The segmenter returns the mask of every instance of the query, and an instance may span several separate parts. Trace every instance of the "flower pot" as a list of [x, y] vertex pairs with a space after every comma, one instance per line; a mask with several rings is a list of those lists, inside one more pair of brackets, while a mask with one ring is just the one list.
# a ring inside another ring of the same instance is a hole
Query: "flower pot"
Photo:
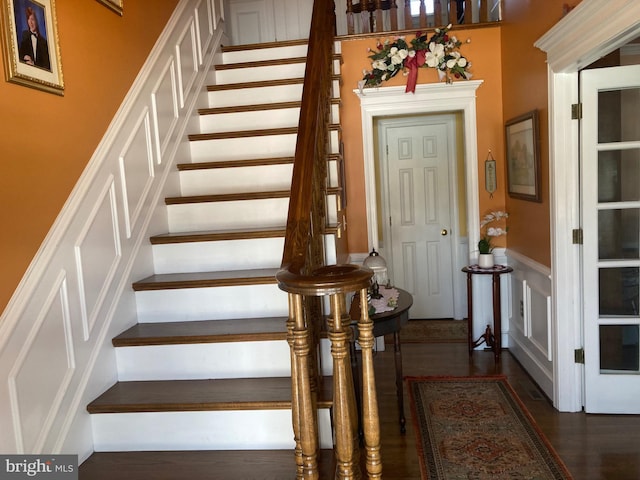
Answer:
[[478, 259], [478, 266], [481, 268], [493, 268], [494, 264], [494, 258], [493, 253], [489, 253], [487, 254], [479, 254]]

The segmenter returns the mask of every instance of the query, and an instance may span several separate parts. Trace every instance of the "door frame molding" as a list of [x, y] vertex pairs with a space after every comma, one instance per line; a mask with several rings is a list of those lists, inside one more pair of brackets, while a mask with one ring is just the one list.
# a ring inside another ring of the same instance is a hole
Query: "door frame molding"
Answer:
[[579, 181], [579, 146], [578, 123], [571, 119], [571, 104], [579, 102], [578, 71], [599, 58], [624, 45], [640, 34], [640, 3], [633, 0], [584, 0], [533, 44], [547, 54], [548, 74], [548, 102], [552, 279], [552, 320], [555, 356], [553, 405], [560, 411], [581, 411], [583, 402], [584, 368], [575, 362], [574, 350], [583, 346], [582, 321], [581, 249], [571, 243], [572, 229], [580, 227]]
[[[479, 204], [478, 171], [476, 118], [476, 90], [483, 83], [482, 79], [462, 82], [418, 84], [414, 94], [406, 94], [404, 86], [396, 87], [382, 87], [364, 90], [352, 90], [360, 98], [362, 126], [368, 241], [369, 250], [379, 245], [378, 230], [378, 210], [377, 205], [378, 191], [375, 172], [375, 121], [377, 117], [390, 116], [462, 112], [463, 132], [463, 151], [465, 167], [465, 179], [467, 210], [467, 238], [475, 240], [467, 242], [467, 261], [474, 264], [477, 253], [472, 247], [479, 237]], [[454, 281], [454, 316], [460, 314], [456, 310], [460, 303], [457, 298], [460, 293]]]

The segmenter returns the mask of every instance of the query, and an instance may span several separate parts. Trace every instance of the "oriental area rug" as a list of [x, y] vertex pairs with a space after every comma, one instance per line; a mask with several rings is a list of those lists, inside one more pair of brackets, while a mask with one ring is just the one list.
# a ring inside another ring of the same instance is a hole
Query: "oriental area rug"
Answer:
[[407, 377], [408, 386], [422, 476], [424, 480], [448, 480], [459, 479], [490, 480], [519, 479], [552, 480], [568, 480], [572, 478], [567, 469], [542, 433], [536, 426], [535, 422], [504, 376], [484, 377]]

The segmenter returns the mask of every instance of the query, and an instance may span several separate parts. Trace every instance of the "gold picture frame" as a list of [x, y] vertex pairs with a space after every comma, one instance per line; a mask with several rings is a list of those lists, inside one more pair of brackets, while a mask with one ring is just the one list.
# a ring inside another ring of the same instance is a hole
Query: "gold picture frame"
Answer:
[[530, 201], [541, 202], [541, 171], [539, 147], [538, 120], [538, 113], [536, 109], [506, 122], [505, 129], [506, 154], [508, 193], [510, 197]]
[[2, 46], [6, 80], [10, 82], [60, 95], [64, 95], [64, 87], [55, 8], [55, 0], [0, 0], [0, 27], [2, 39]]
[[123, 15], [123, 4], [124, 0], [96, 0], [100, 3], [104, 5], [116, 13], [121, 16]]

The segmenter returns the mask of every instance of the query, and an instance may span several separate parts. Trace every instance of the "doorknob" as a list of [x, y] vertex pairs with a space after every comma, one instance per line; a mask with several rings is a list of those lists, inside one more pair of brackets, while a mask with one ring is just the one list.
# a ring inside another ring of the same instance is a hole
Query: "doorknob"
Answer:
[[448, 232], [446, 229], [442, 229], [441, 231], [441, 235], [444, 236], [445, 236], [449, 233]]

